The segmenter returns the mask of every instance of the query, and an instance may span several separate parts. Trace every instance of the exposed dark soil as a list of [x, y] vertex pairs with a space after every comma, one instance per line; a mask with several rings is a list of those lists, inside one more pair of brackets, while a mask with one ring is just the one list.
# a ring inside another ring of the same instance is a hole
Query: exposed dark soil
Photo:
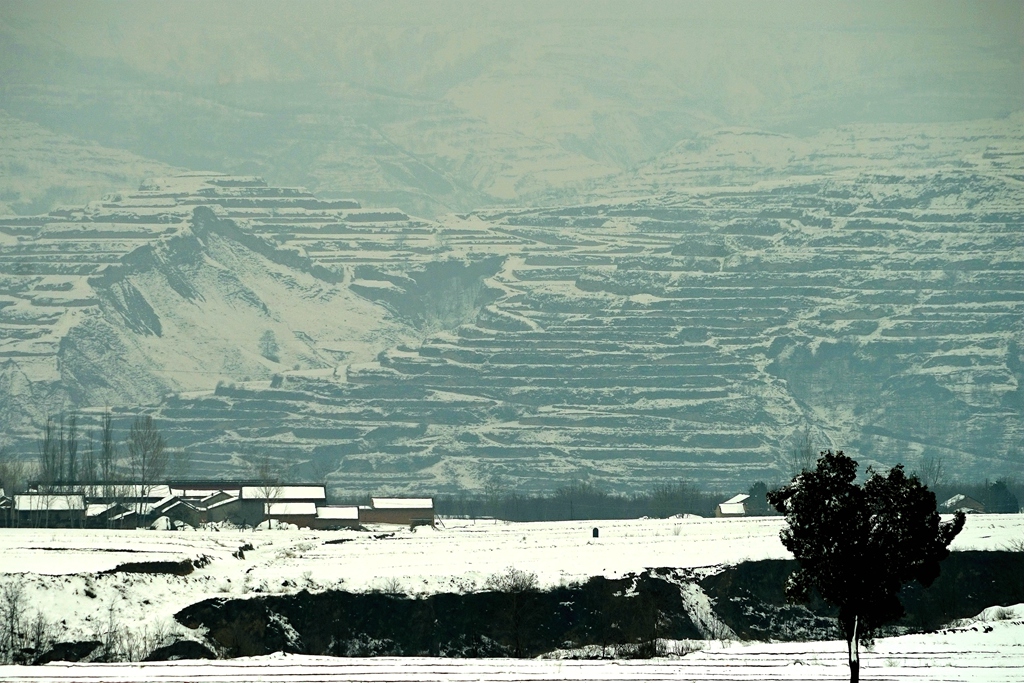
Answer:
[[182, 640], [163, 647], [157, 648], [146, 657], [144, 661], [168, 661], [185, 660], [216, 659], [216, 654], [206, 646], [198, 642], [189, 640]]
[[[699, 582], [705, 591], [715, 602], [715, 612], [743, 639], [798, 640], [841, 637], [834, 623], [835, 611], [815, 595], [808, 605], [788, 605], [783, 591], [786, 579], [797, 567], [795, 560], [764, 560], [734, 565]], [[1024, 553], [1000, 551], [966, 551], [953, 553], [942, 563], [940, 575], [928, 589], [915, 582], [904, 587], [899, 596], [907, 614], [892, 627], [902, 631], [928, 631], [935, 630], [955, 619], [971, 617], [990, 606], [1024, 603]]]
[[102, 574], [131, 573], [156, 574], [169, 574], [183, 576], [190, 574], [194, 571], [195, 567], [192, 560], [185, 560], [177, 561], [156, 561], [123, 563], [112, 569], [100, 573]]
[[176, 615], [177, 620], [189, 628], [207, 627], [210, 642], [226, 656], [258, 655], [276, 651], [343, 656], [394, 655], [417, 655], [467, 657], [506, 656], [533, 656], [562, 647], [578, 647], [584, 645], [652, 644], [655, 638], [700, 638], [700, 634], [683, 608], [678, 585], [647, 574], [612, 581], [598, 576], [581, 585], [518, 593], [441, 594], [418, 598], [380, 593], [363, 594], [335, 591], [236, 600], [210, 599], [186, 608]]
[[33, 663], [38, 665], [56, 661], [78, 662], [93, 654], [102, 644], [98, 641], [79, 641], [75, 642], [62, 642], [54, 644], [51, 648], [34, 660]]

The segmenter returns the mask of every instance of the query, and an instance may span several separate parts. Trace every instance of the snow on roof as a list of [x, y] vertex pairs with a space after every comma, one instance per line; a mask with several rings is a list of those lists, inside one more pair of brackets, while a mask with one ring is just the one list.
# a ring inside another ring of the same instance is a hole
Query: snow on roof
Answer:
[[93, 517], [101, 515], [117, 505], [113, 503], [102, 503], [100, 504], [89, 504], [86, 508], [86, 517]]
[[746, 513], [744, 504], [741, 502], [739, 503], [723, 503], [719, 505], [719, 509], [723, 515], [731, 515], [742, 516]]
[[171, 495], [170, 487], [160, 484], [153, 484], [145, 486], [137, 483], [105, 483], [90, 485], [59, 485], [45, 488], [52, 495], [70, 495], [81, 494], [88, 498], [100, 498], [104, 497], [129, 498], [161, 499]]
[[317, 515], [317, 508], [314, 502], [285, 502], [283, 503], [270, 503], [269, 508], [268, 515], [272, 516]]
[[239, 497], [233, 496], [209, 505], [206, 509], [210, 510], [214, 509], [240, 501]]
[[241, 490], [241, 498], [245, 500], [275, 500], [279, 501], [298, 500], [326, 500], [325, 486], [321, 485], [294, 486], [284, 485], [278, 486], [268, 485], [262, 486], [244, 486]]
[[159, 509], [177, 500], [177, 496], [169, 495], [152, 504], [154, 509]]
[[222, 488], [215, 485], [207, 488], [172, 488], [171, 492], [178, 496], [188, 498], [197, 498], [204, 499], [222, 493], [226, 493], [230, 495], [238, 496], [240, 491], [239, 487], [231, 488]]
[[140, 498], [160, 500], [172, 495], [168, 486], [160, 484], [145, 485], [134, 483], [118, 484], [96, 485], [84, 490], [85, 495], [92, 497], [103, 497], [106, 493], [112, 497], [127, 498]]
[[145, 497], [160, 499], [167, 497], [171, 495], [170, 487], [166, 485], [151, 485]]
[[19, 494], [14, 497], [14, 509], [21, 511], [42, 511], [47, 510], [52, 511], [85, 510], [84, 496], [80, 494]]
[[371, 498], [371, 504], [374, 509], [433, 509], [433, 498]]
[[240, 489], [235, 489], [231, 491], [218, 490], [202, 497], [198, 502], [201, 503], [205, 503], [219, 496], [228, 496], [239, 497]]
[[318, 518], [323, 519], [359, 520], [359, 510], [358, 506], [326, 506], [316, 508], [316, 513]]
[[749, 498], [749, 494], [738, 494], [721, 504], [724, 505], [742, 503]]

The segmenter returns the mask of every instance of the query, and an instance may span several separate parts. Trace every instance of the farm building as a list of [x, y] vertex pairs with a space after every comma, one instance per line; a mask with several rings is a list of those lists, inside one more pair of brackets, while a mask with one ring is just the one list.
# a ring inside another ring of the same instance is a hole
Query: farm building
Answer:
[[325, 530], [333, 530], [347, 528], [356, 528], [360, 526], [360, 509], [356, 506], [322, 506], [316, 508], [316, 518], [314, 522], [314, 528]]
[[195, 527], [206, 521], [206, 506], [179, 497], [175, 495], [171, 495], [152, 505], [151, 518], [166, 517], [173, 522], [180, 522]]
[[[208, 505], [204, 508], [206, 521], [217, 523], [228, 521], [236, 525], [241, 526], [246, 523], [246, 518], [243, 512], [242, 503], [240, 498], [236, 496], [228, 496]], [[257, 524], [261, 519], [256, 519]]]
[[171, 526], [161, 522], [163, 528], [197, 527], [205, 523], [229, 523], [241, 527], [254, 527], [269, 519], [312, 529], [358, 528], [364, 524], [392, 524], [406, 526], [435, 525], [434, 500], [430, 498], [373, 497], [370, 506], [328, 506], [325, 485], [317, 484], [222, 481], [174, 481], [167, 483], [145, 485], [125, 482], [72, 485], [32, 484], [29, 494], [5, 499], [0, 491], [0, 525], [35, 526], [87, 526], [95, 528], [133, 528], [165, 517]]
[[718, 505], [715, 511], [715, 516], [719, 518], [740, 517], [747, 516], [747, 502], [750, 496], [747, 494], [739, 494]]
[[84, 527], [86, 506], [84, 496], [80, 494], [72, 494], [30, 493], [13, 496], [13, 525], [29, 527]]
[[88, 528], [134, 528], [136, 524], [135, 510], [121, 503], [87, 503], [85, 513], [85, 523]]
[[272, 502], [268, 504], [267, 518], [279, 522], [293, 524], [300, 527], [313, 528], [317, 517], [317, 505], [312, 502]]
[[986, 512], [985, 505], [969, 496], [962, 494], [956, 494], [948, 499], [938, 506], [939, 512], [946, 513], [963, 512], [967, 514]]
[[434, 507], [433, 498], [371, 498], [371, 506], [359, 508], [360, 523], [372, 523], [395, 524], [410, 526], [426, 525], [435, 526]]

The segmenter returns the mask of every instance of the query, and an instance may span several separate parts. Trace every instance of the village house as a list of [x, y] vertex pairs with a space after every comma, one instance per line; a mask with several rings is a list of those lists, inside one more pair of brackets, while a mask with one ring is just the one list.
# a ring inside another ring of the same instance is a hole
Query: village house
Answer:
[[27, 527], [84, 527], [86, 506], [84, 496], [79, 494], [29, 493], [14, 495], [13, 500], [13, 515], [12, 526]]
[[958, 512], [963, 512], [966, 514], [985, 513], [985, 505], [978, 501], [964, 494], [956, 494], [948, 499], [938, 506], [939, 513], [946, 513], [950, 514]]
[[373, 497], [370, 506], [327, 506], [326, 487], [322, 484], [213, 480], [177, 482], [144, 485], [124, 482], [71, 485], [31, 484], [29, 493], [9, 498], [0, 491], [0, 525], [27, 526], [68, 526], [98, 528], [131, 528], [153, 524], [161, 528], [197, 527], [205, 523], [228, 523], [241, 527], [255, 527], [268, 520], [314, 529], [360, 528], [364, 524], [390, 524], [414, 527], [436, 524], [433, 498]]
[[358, 506], [323, 506], [317, 508], [313, 528], [323, 530], [335, 530], [347, 528], [358, 528], [360, 524], [360, 510]]
[[121, 503], [86, 503], [85, 522], [87, 527], [94, 528], [135, 528], [138, 520], [136, 511]]
[[747, 502], [750, 497], [748, 494], [739, 494], [719, 504], [716, 508], [715, 513], [715, 518], [721, 518], [742, 517], [747, 516]]
[[326, 489], [324, 485], [306, 484], [292, 484], [270, 485], [263, 484], [252, 486], [242, 486], [240, 493], [239, 513], [247, 525], [254, 526], [269, 518], [302, 526], [311, 526], [316, 516], [316, 507], [326, 505]]
[[360, 523], [395, 524], [407, 526], [435, 525], [434, 503], [432, 498], [376, 498], [371, 498], [371, 506], [359, 508]]

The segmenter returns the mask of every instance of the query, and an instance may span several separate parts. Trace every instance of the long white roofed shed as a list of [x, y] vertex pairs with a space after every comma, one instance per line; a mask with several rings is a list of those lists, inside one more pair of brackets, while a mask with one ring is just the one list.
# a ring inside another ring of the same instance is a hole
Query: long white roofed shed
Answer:
[[376, 498], [371, 498], [371, 507], [359, 509], [361, 522], [369, 523], [398, 524], [411, 526], [422, 525], [434, 525], [434, 504], [432, 498]]
[[371, 499], [371, 505], [373, 509], [433, 509], [433, 498], [377, 498], [375, 497]]
[[279, 486], [269, 485], [258, 485], [256, 486], [242, 486], [241, 491], [242, 500], [304, 501], [311, 502], [326, 501], [325, 485], [283, 485]]

